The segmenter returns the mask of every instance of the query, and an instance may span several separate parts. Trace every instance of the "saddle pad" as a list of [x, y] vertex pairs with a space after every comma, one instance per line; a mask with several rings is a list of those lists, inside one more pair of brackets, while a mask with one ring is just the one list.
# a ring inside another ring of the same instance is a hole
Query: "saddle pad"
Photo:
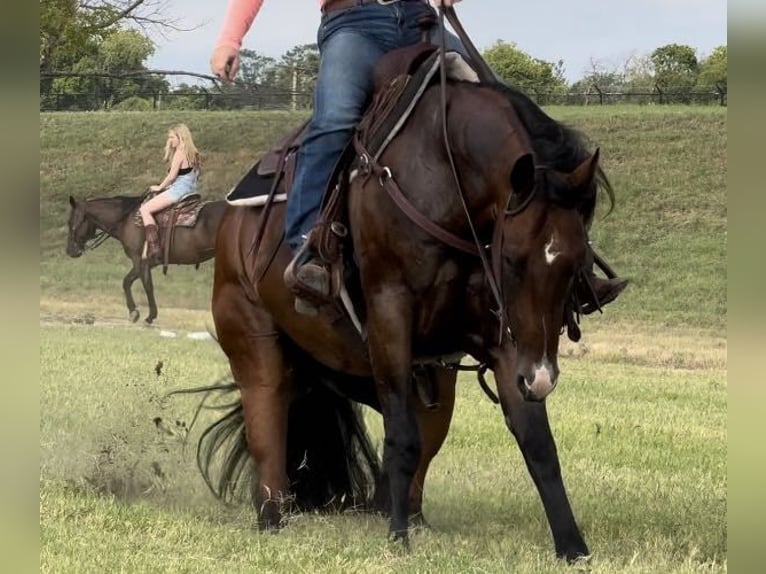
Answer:
[[[259, 160], [242, 179], [241, 181], [230, 190], [226, 196], [226, 200], [228, 204], [236, 206], [260, 206], [264, 205], [272, 186], [274, 175], [264, 176], [259, 175], [258, 172], [260, 162]], [[274, 202], [284, 202], [286, 199], [286, 194], [276, 194], [274, 198]]]

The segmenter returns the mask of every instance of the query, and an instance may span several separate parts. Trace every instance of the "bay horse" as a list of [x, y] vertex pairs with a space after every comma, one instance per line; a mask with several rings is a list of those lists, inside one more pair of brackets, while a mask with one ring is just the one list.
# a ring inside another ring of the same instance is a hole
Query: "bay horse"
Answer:
[[[80, 200], [69, 195], [70, 209], [66, 253], [73, 258], [80, 257], [86, 250], [94, 248], [111, 236], [119, 241], [132, 266], [123, 279], [123, 288], [130, 319], [135, 323], [140, 316], [132, 294], [132, 286], [136, 279], [140, 279], [147, 297], [149, 313], [144, 322], [152, 324], [158, 314], [154, 291], [151, 269], [162, 261], [142, 259], [145, 237], [143, 226], [137, 225], [134, 220], [144, 196], [118, 196]], [[227, 202], [221, 200], [206, 203], [199, 212], [197, 221], [193, 227], [180, 226], [175, 228], [168, 256], [168, 264], [198, 265], [214, 256], [216, 233]]]
[[[390, 514], [389, 536], [407, 545], [409, 518], [421, 514], [423, 485], [430, 461], [441, 447], [451, 422], [455, 393], [455, 359], [468, 354], [493, 371], [505, 423], [516, 440], [543, 503], [558, 556], [571, 561], [590, 553], [571, 510], [544, 401], [559, 381], [558, 346], [577, 277], [586, 269], [588, 227], [594, 214], [599, 188], [615, 199], [596, 150], [590, 151], [584, 136], [549, 117], [523, 93], [498, 83], [449, 82], [444, 88], [429, 86], [402, 128], [376, 162], [365, 157], [348, 189], [348, 218], [365, 339], [337, 304], [323, 306], [316, 317], [295, 313], [293, 295], [285, 286], [282, 275], [292, 256], [283, 242], [284, 207], [275, 203], [263, 231], [259, 250], [252, 250], [264, 212], [259, 208], [232, 207], [224, 213], [217, 240], [212, 306], [218, 341], [228, 358], [235, 383], [239, 396], [230, 412], [206, 430], [198, 446], [198, 462], [211, 489], [225, 499], [251, 463], [256, 471], [252, 493], [261, 528], [279, 527], [292, 504], [313, 509], [332, 500], [368, 501]], [[372, 454], [359, 413], [349, 403], [365, 403], [382, 413], [384, 425], [382, 467]], [[425, 379], [436, 400], [427, 405], [418, 394], [417, 378]], [[463, 247], [474, 236], [476, 251]], [[335, 471], [329, 472], [327, 460], [335, 461]]]

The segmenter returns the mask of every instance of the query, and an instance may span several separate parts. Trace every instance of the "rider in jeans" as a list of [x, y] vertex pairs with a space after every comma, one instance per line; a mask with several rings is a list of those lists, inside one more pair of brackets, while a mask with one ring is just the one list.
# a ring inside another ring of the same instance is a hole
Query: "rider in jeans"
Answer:
[[[320, 60], [312, 117], [308, 134], [298, 151], [296, 172], [286, 211], [286, 240], [295, 257], [285, 271], [285, 282], [289, 285], [299, 282], [322, 294], [329, 294], [329, 273], [310, 250], [304, 247], [307, 237], [319, 214], [322, 198], [336, 163], [360, 120], [373, 91], [373, 70], [379, 59], [389, 51], [420, 42], [422, 35], [418, 20], [435, 12], [426, 0], [320, 0], [321, 22], [317, 36]], [[243, 40], [264, 0], [229, 0], [224, 23], [211, 58], [211, 68], [215, 75], [229, 81], [233, 80], [239, 68], [239, 51]], [[466, 53], [458, 39], [449, 33], [445, 39], [446, 48]], [[296, 300], [296, 310], [311, 314], [317, 313], [310, 304]], [[460, 0], [429, 0], [430, 4], [450, 6]]]

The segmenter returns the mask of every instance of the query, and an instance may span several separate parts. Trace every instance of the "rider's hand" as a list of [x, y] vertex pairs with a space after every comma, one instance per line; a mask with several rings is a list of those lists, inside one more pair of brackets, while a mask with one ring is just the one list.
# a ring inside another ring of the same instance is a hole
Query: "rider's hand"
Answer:
[[210, 62], [211, 69], [214, 75], [219, 78], [226, 81], [233, 81], [238, 71], [240, 64], [239, 50], [234, 47], [226, 45], [216, 47], [211, 57]]
[[153, 185], [149, 187], [149, 190], [152, 192], [158, 192], [162, 191], [162, 187], [159, 185]]
[[449, 7], [458, 2], [462, 0], [429, 0], [430, 4], [434, 7], [438, 7], [442, 5]]

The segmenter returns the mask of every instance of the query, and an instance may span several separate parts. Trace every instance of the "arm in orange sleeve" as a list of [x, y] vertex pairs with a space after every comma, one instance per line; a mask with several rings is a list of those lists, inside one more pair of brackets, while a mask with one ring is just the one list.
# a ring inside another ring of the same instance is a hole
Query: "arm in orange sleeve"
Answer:
[[230, 46], [240, 50], [243, 38], [248, 31], [263, 3], [263, 0], [229, 0], [225, 15], [224, 21], [216, 43], [216, 47], [223, 46]]

